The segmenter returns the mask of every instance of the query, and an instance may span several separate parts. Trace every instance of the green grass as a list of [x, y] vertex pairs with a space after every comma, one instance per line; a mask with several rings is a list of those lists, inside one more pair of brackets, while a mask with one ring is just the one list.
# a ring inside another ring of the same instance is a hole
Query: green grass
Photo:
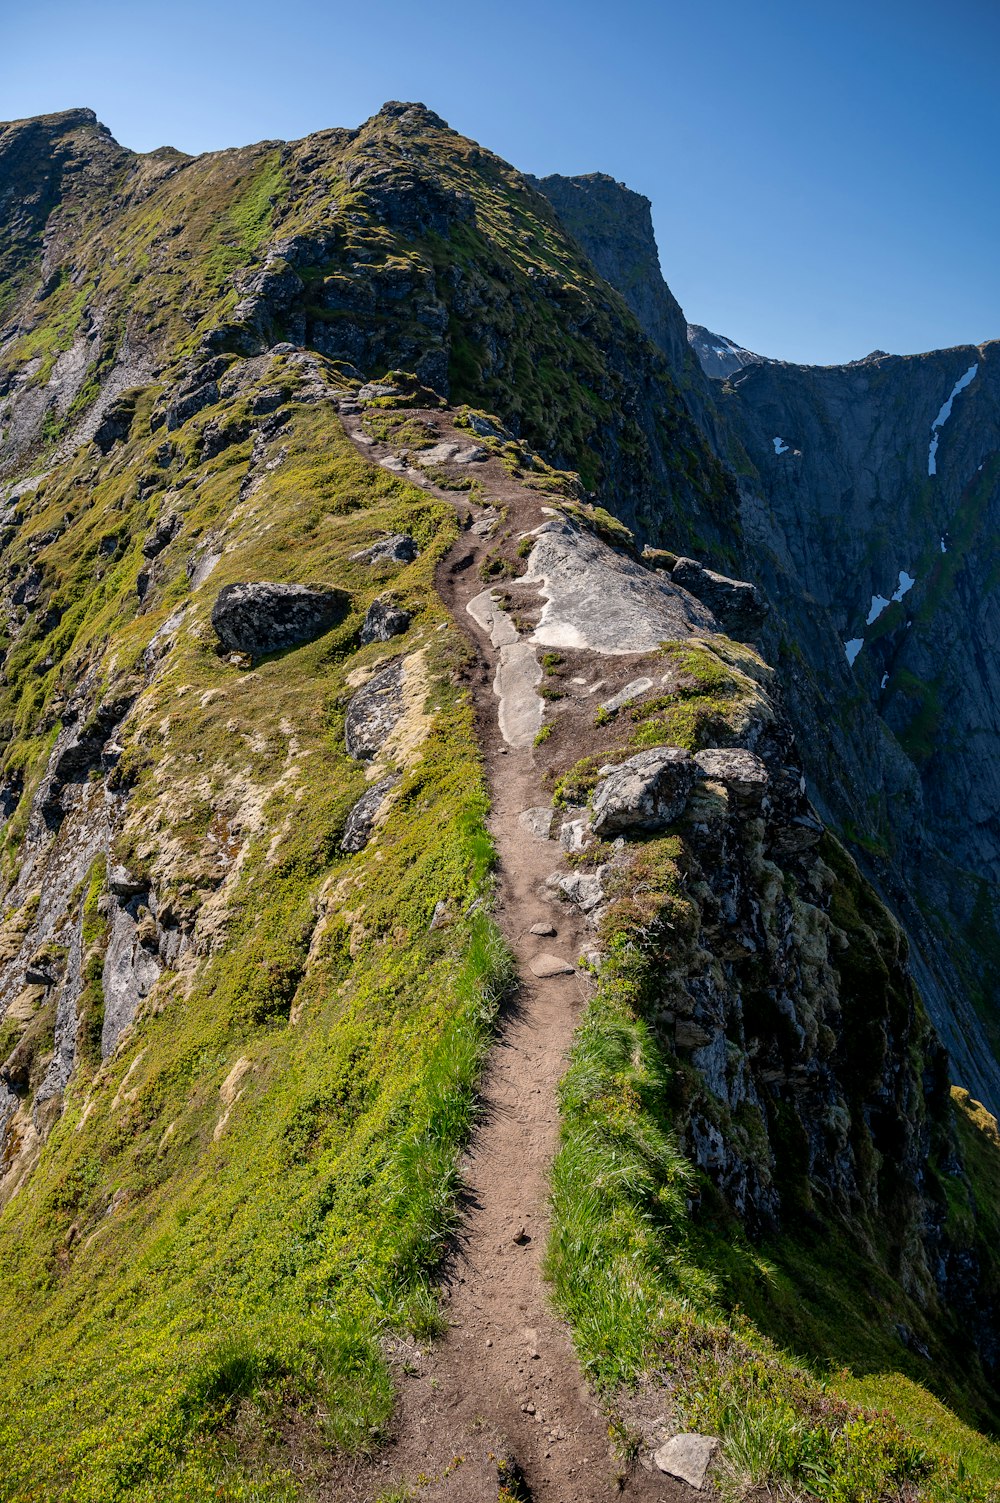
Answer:
[[[130, 795], [115, 855], [155, 883], [162, 910], [210, 924], [213, 942], [162, 982], [115, 1057], [99, 1064], [104, 871], [98, 862], [78, 897], [85, 954], [80, 1058], [65, 1106], [31, 1179], [0, 1215], [0, 1307], [11, 1404], [0, 1419], [0, 1497], [13, 1501], [299, 1497], [304, 1480], [289, 1471], [288, 1426], [295, 1424], [307, 1472], [331, 1450], [367, 1451], [382, 1443], [395, 1400], [380, 1338], [394, 1328], [428, 1337], [440, 1328], [434, 1277], [455, 1216], [458, 1159], [474, 1115], [474, 1086], [512, 962], [488, 915], [493, 855], [470, 705], [457, 680], [466, 649], [433, 591], [434, 567], [456, 533], [454, 511], [359, 459], [322, 408], [293, 401], [282, 440], [288, 455], [247, 502], [237, 499], [248, 447], [201, 465], [195, 441], [205, 413], [176, 436], [199, 486], [181, 491], [182, 530], [161, 557], [149, 611], [140, 615], [134, 590], [141, 545], [159, 501], [137, 502], [131, 477], [157, 439], [135, 437], [82, 496], [72, 466], [47, 484], [24, 527], [24, 547], [58, 515], [65, 530], [37, 553], [56, 626], [15, 648], [24, 663], [8, 686], [5, 712], [18, 731], [7, 756], [36, 784], [51, 742], [41, 711], [86, 660], [98, 664], [109, 695], [134, 674], [145, 643], [180, 602], [189, 607], [184, 628], [136, 705], [116, 777]], [[396, 802], [375, 843], [357, 857], [338, 851], [345, 818], [366, 779], [343, 749], [343, 720], [354, 667], [377, 664], [383, 645], [357, 649], [357, 627], [386, 575], [348, 557], [374, 536], [405, 529], [418, 539], [422, 555], [392, 579], [415, 619], [403, 648], [426, 665]], [[323, 639], [239, 673], [214, 654], [207, 614], [218, 587], [238, 578], [295, 578], [329, 582], [352, 592], [350, 617]], [[201, 533], [226, 528], [225, 559], [200, 595], [188, 595], [185, 561]], [[220, 835], [242, 850], [239, 868], [220, 867]], [[438, 900], [454, 915], [448, 927], [428, 927]], [[98, 549], [111, 524], [118, 540], [113, 555]], [[26, 664], [51, 656], [53, 669], [33, 676]]]

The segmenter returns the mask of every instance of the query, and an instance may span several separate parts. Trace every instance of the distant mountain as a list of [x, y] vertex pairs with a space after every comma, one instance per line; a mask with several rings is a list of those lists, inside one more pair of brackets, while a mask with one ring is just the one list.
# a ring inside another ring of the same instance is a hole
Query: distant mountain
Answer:
[[714, 333], [703, 326], [687, 324], [687, 338], [698, 359], [705, 374], [714, 379], [724, 379], [746, 366], [772, 363], [769, 358], [741, 347], [728, 338]]

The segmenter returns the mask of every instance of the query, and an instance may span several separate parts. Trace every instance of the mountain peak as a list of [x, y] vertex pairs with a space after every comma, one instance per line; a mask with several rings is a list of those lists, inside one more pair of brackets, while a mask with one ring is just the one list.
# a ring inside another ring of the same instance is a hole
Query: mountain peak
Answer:
[[385, 102], [372, 120], [395, 120], [406, 126], [413, 128], [431, 128], [448, 130], [452, 129], [445, 120], [421, 102], [415, 101], [409, 102], [392, 100]]
[[712, 379], [725, 379], [747, 366], [770, 363], [769, 359], [738, 345], [724, 336], [717, 335], [703, 326], [688, 324], [687, 329], [687, 338], [698, 359], [705, 374]]

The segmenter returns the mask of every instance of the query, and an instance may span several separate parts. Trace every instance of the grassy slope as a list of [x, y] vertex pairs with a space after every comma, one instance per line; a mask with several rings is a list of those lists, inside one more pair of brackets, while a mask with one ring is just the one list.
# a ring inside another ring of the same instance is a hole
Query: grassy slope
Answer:
[[[370, 1446], [388, 1419], [393, 1393], [374, 1338], [387, 1325], [433, 1328], [436, 1306], [427, 1286], [453, 1211], [455, 1160], [471, 1115], [471, 1088], [508, 962], [487, 917], [462, 918], [474, 896], [488, 892], [491, 851], [484, 827], [485, 798], [468, 703], [451, 685], [462, 648], [432, 589], [433, 566], [455, 532], [453, 511], [357, 459], [328, 409], [296, 404], [291, 374], [286, 460], [247, 502], [236, 499], [250, 442], [170, 476], [184, 528], [167, 553], [154, 611], [136, 616], [139, 541], [162, 499], [132, 500], [141, 442], [117, 451], [79, 499], [82, 457], [42, 488], [20, 545], [72, 505], [69, 529], [38, 556], [54, 586], [48, 604], [74, 601], [112, 518], [121, 543], [106, 577], [61, 618], [62, 643], [49, 677], [72, 676], [84, 658], [120, 675], [187, 590], [184, 558], [207, 525], [224, 530], [228, 550], [129, 726], [124, 762], [134, 783], [121, 852], [178, 905], [219, 902], [208, 837], [222, 827], [243, 850], [242, 868], [228, 878], [220, 947], [163, 982], [118, 1054], [101, 1068], [79, 1070], [38, 1169], [0, 1220], [0, 1293], [10, 1405], [0, 1429], [0, 1495], [11, 1500], [285, 1496], [280, 1480], [246, 1482], [249, 1473], [268, 1474], [293, 1411], [312, 1445]], [[405, 647], [427, 649], [426, 737], [405, 773], [399, 800], [376, 844], [356, 858], [338, 854], [339, 833], [365, 778], [342, 750], [348, 672], [392, 654], [383, 644], [357, 651], [360, 614], [385, 580], [347, 556], [374, 536], [403, 527], [418, 537], [423, 553], [391, 582], [416, 617]], [[321, 640], [241, 673], [215, 656], [204, 620], [217, 588], [229, 580], [278, 576], [336, 583], [355, 592], [350, 618]], [[41, 712], [30, 667], [54, 652], [45, 635], [8, 685], [8, 711], [24, 732], [16, 750], [30, 785], [49, 738], [29, 732]], [[243, 1073], [225, 1127], [220, 1089], [238, 1062]], [[454, 925], [428, 930], [437, 901], [448, 903]]]

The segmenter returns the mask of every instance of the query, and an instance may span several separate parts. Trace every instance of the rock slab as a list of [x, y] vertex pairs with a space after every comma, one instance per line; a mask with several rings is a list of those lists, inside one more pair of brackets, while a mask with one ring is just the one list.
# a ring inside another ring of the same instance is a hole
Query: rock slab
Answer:
[[674, 1436], [654, 1453], [654, 1462], [659, 1470], [700, 1490], [704, 1487], [708, 1469], [719, 1443], [717, 1438], [691, 1432]]
[[356, 760], [367, 761], [373, 759], [379, 752], [403, 714], [403, 659], [395, 659], [375, 674], [352, 698], [348, 706], [345, 719], [345, 743], [348, 754]]
[[387, 802], [389, 794], [399, 780], [398, 776], [390, 775], [373, 784], [353, 806], [347, 818], [341, 843], [341, 850], [347, 853], [359, 853], [368, 843], [375, 822]]

